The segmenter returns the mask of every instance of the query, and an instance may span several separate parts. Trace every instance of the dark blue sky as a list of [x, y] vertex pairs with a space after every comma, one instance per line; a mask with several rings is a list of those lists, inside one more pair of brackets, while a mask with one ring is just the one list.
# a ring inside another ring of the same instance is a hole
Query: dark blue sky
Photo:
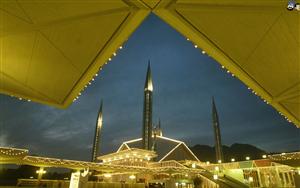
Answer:
[[153, 122], [157, 122], [160, 116], [164, 135], [176, 139], [184, 141], [189, 145], [202, 144], [213, 145], [213, 131], [211, 123], [211, 97], [214, 96], [219, 114], [223, 144], [230, 145], [237, 142], [252, 144], [267, 151], [275, 151], [280, 152], [292, 150], [299, 150], [300, 129], [284, 120], [273, 108], [251, 93], [244, 84], [229, 74], [216, 62], [208, 56], [204, 55], [180, 34], [155, 16], [151, 14], [129, 39], [113, 60], [101, 71], [93, 84], [87, 88], [80, 98], [66, 110], [62, 110], [30, 102], [21, 101], [4, 95], [0, 95], [0, 145], [27, 148], [33, 153], [46, 156], [86, 160], [90, 159], [95, 126], [100, 100], [104, 100], [104, 123], [102, 135], [102, 153], [115, 151], [122, 142], [129, 139], [140, 137], [142, 127], [143, 89], [148, 60], [150, 59], [154, 84]]

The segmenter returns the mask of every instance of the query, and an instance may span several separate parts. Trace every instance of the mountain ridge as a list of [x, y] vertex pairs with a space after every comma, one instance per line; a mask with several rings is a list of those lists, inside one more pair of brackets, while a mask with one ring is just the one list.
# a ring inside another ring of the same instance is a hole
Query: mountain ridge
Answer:
[[[230, 162], [233, 157], [236, 161], [244, 161], [246, 157], [250, 157], [250, 159], [261, 159], [263, 155], [269, 153], [255, 146], [250, 144], [235, 143], [229, 146], [225, 145], [222, 145], [222, 147], [224, 158], [224, 162]], [[195, 146], [189, 147], [193, 153], [197, 156], [200, 161], [205, 161], [216, 162], [215, 149], [213, 146], [197, 144]]]

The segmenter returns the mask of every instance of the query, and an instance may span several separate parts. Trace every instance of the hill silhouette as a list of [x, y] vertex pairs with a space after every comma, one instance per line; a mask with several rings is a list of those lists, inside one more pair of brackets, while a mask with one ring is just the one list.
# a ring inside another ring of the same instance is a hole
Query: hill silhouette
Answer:
[[[230, 162], [233, 157], [236, 161], [240, 161], [244, 160], [248, 156], [252, 159], [261, 159], [263, 154], [267, 154], [267, 152], [252, 145], [248, 144], [235, 143], [230, 146], [223, 145], [224, 162]], [[206, 162], [204, 161], [216, 162], [215, 149], [216, 148], [206, 145], [200, 145], [198, 144], [190, 148], [198, 158], [201, 161]]]

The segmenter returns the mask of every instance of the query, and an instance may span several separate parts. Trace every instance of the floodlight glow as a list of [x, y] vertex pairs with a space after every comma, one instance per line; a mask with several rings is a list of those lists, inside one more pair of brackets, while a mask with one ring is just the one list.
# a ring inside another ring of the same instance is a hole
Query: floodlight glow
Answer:
[[213, 179], [216, 180], [218, 179], [218, 175], [214, 174], [216, 175], [213, 175]]
[[253, 177], [250, 176], [248, 180], [250, 181], [248, 182], [253, 182]]
[[36, 173], [39, 174], [45, 174], [47, 172], [45, 170], [41, 169], [39, 170], [37, 170]]
[[194, 162], [192, 165], [192, 168], [196, 168], [196, 164]]
[[111, 178], [113, 176], [110, 174], [104, 174], [104, 177], [107, 178]]

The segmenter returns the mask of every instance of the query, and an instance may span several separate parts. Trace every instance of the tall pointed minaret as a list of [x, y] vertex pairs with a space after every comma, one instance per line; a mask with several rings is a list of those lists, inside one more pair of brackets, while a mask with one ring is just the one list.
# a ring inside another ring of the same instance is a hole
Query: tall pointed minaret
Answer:
[[159, 118], [158, 124], [153, 128], [152, 133], [153, 134], [152, 139], [153, 137], [152, 144], [152, 149], [153, 151], [157, 151], [157, 141], [156, 143], [157, 139], [157, 136], [162, 136], [161, 123]]
[[163, 136], [162, 133], [161, 122], [160, 118], [159, 118], [157, 130], [156, 131], [158, 136]]
[[218, 115], [214, 99], [212, 96], [212, 121], [214, 130], [215, 142], [216, 160], [217, 162], [222, 161], [220, 162], [224, 162], [223, 157], [222, 147], [221, 140], [221, 135], [219, 121]]
[[143, 119], [143, 130], [142, 137], [143, 149], [150, 150], [152, 149], [152, 98], [153, 86], [151, 73], [150, 62], [149, 60], [148, 65], [148, 66], [146, 78], [144, 89], [144, 100]]
[[93, 146], [92, 158], [92, 162], [96, 162], [97, 158], [98, 154], [99, 156], [100, 148], [100, 142], [101, 130], [103, 123], [103, 115], [102, 113], [103, 101], [101, 100], [100, 108], [98, 114], [98, 116], [96, 124], [94, 139]]
[[159, 117], [158, 124], [158, 128], [161, 129], [161, 121]]

